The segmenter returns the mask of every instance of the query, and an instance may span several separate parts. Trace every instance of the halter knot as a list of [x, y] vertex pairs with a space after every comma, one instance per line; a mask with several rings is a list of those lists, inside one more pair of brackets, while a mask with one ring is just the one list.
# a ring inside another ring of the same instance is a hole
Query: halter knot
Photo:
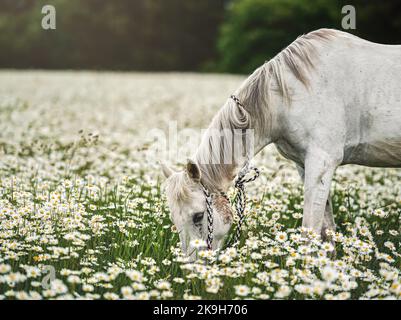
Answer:
[[[237, 191], [234, 201], [235, 206], [237, 214], [239, 218], [235, 232], [233, 238], [229, 241], [229, 246], [237, 244], [239, 240], [243, 223], [245, 219], [244, 210], [245, 212], [246, 203], [245, 184], [246, 184], [255, 180], [259, 177], [260, 171], [255, 167], [249, 166], [249, 162], [247, 162], [242, 169], [241, 169], [235, 182], [235, 187]], [[213, 238], [213, 210], [212, 206], [213, 196], [206, 187], [202, 183], [202, 188], [206, 199], [207, 215], [207, 228], [208, 232], [207, 241], [207, 246], [208, 250], [212, 250]], [[252, 171], [255, 172], [253, 176], [247, 178], [247, 174]], [[220, 195], [229, 200], [228, 196], [224, 193], [221, 192]]]
[[[237, 193], [234, 199], [234, 202], [237, 214], [239, 218], [235, 232], [233, 238], [229, 241], [229, 246], [235, 246], [239, 241], [241, 233], [242, 226], [245, 219], [246, 197], [245, 188], [245, 184], [255, 181], [260, 175], [260, 171], [256, 167], [250, 166], [248, 161], [244, 166], [239, 173], [235, 183], [235, 188], [237, 189]], [[254, 175], [247, 178], [247, 174], [253, 170]]]

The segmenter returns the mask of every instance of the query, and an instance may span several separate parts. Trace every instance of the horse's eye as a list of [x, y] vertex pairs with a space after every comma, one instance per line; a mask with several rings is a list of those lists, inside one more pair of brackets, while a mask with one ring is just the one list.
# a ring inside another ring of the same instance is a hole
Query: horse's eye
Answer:
[[199, 213], [195, 213], [193, 216], [193, 223], [196, 225], [201, 224], [199, 223], [203, 220], [204, 214], [204, 212], [197, 212]]

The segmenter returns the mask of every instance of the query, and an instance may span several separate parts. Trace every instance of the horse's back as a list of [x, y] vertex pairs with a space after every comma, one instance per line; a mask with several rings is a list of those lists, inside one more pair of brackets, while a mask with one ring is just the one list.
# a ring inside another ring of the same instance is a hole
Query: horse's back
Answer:
[[[302, 144], [302, 149], [306, 150], [310, 144], [326, 144], [323, 148], [330, 148], [330, 152], [337, 155], [343, 154], [343, 164], [351, 163], [369, 166], [382, 167], [401, 167], [401, 45], [386, 45], [374, 43], [339, 31], [330, 31], [330, 40], [322, 44], [317, 41], [319, 58], [311, 75], [310, 90], [302, 89], [302, 85], [292, 81], [296, 89], [293, 102], [294, 108], [289, 109], [287, 116], [291, 130], [295, 131], [295, 125], [303, 129], [293, 133], [289, 132], [290, 140], [297, 145]], [[293, 136], [303, 131], [303, 138], [297, 140]]]
[[335, 78], [338, 100], [343, 102], [340, 107], [344, 109], [346, 132], [346, 143], [344, 153], [344, 162], [371, 166], [396, 167], [401, 167], [401, 45], [384, 45], [371, 42], [356, 37], [350, 36], [343, 39], [343, 44], [336, 48], [337, 60], [331, 73]]

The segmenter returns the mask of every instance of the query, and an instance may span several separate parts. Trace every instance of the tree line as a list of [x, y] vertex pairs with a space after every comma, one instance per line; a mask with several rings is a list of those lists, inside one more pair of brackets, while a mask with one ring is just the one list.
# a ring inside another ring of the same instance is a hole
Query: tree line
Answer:
[[[352, 4], [356, 10], [356, 29], [349, 31], [370, 40], [385, 43], [401, 43], [401, 0], [376, 1], [362, 0], [177, 0], [0, 0], [0, 68], [88, 69], [158, 71], [202, 71], [248, 73], [266, 60], [271, 58], [301, 34], [324, 27], [341, 29], [342, 14], [341, 7]], [[41, 25], [42, 15], [41, 8], [49, 3], [56, 8], [56, 30], [44, 30]]]

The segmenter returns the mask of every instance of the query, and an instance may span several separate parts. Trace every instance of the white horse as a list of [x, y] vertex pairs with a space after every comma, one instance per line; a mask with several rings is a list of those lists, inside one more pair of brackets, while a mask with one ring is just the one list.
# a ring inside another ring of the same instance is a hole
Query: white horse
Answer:
[[[354, 164], [376, 167], [401, 167], [401, 46], [382, 45], [366, 41], [350, 34], [334, 30], [322, 29], [300, 37], [275, 57], [256, 70], [235, 93], [239, 103], [230, 98], [214, 118], [195, 155], [194, 160], [189, 162], [185, 171], [176, 172], [163, 165], [164, 175], [168, 178], [166, 182], [166, 193], [173, 223], [178, 228], [183, 251], [190, 256], [194, 250], [190, 244], [194, 238], [207, 239], [206, 203], [202, 185], [213, 193], [214, 236], [213, 249], [219, 248], [232, 223], [232, 212], [228, 202], [220, 193], [226, 191], [247, 158], [251, 158], [268, 144], [274, 143], [283, 156], [294, 161], [304, 182], [304, 196], [303, 227], [310, 229], [325, 238], [327, 230], [335, 230], [330, 194], [330, 185], [336, 169], [339, 165]], [[245, 148], [246, 157], [234, 156], [233, 162], [210, 162], [210, 156], [233, 151], [238, 143], [229, 133], [237, 129], [252, 129], [254, 133], [254, 148]], [[216, 137], [216, 130], [223, 132]]]

